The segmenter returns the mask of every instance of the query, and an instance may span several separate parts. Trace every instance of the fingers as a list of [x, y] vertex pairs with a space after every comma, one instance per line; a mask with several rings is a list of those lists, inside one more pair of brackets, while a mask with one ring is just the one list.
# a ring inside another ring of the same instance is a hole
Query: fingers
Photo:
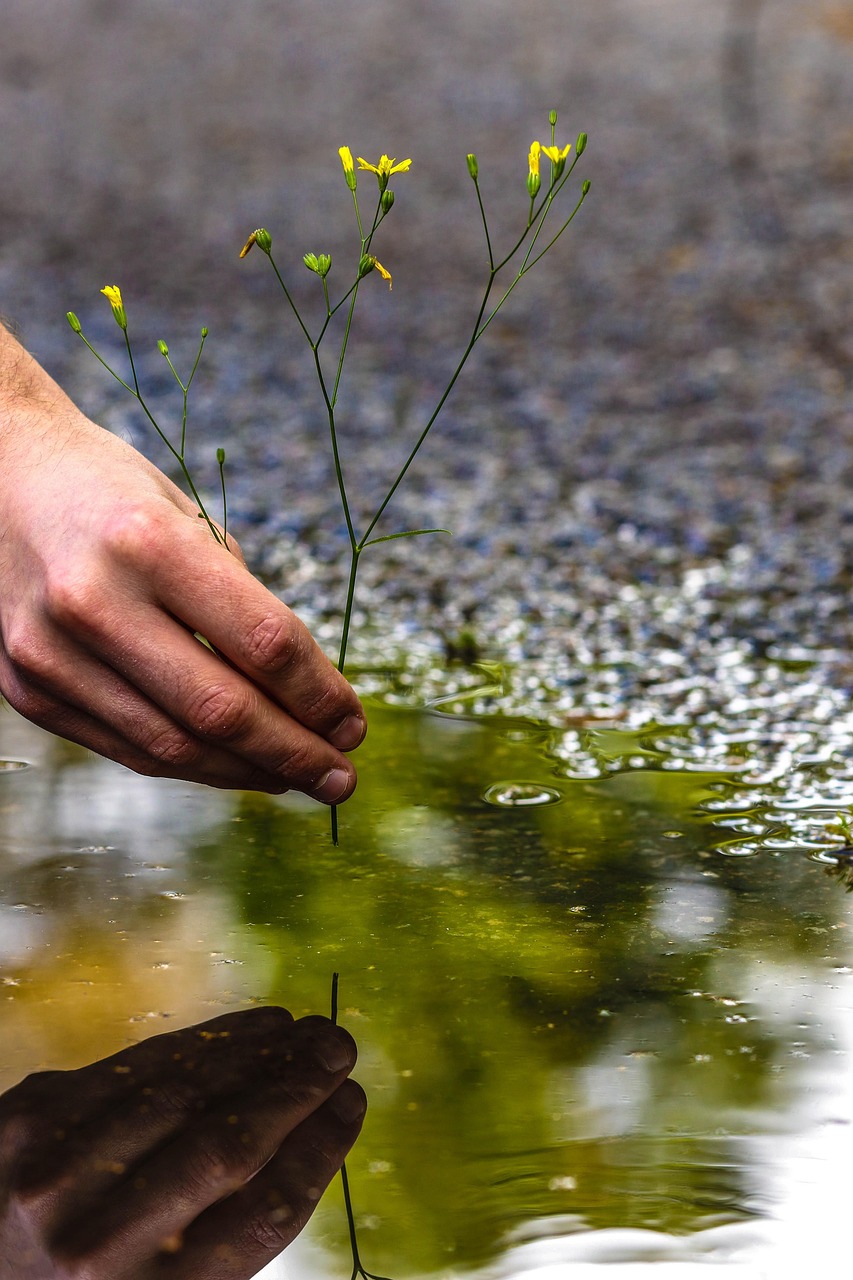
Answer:
[[204, 741], [177, 722], [115, 671], [80, 648], [75, 651], [57, 635], [50, 643], [41, 645], [41, 657], [35, 650], [21, 655], [16, 665], [0, 650], [0, 683], [11, 706], [34, 723], [143, 774], [164, 777], [178, 777], [216, 787], [268, 791], [276, 794], [288, 789], [281, 776], [227, 749]]
[[[92, 653], [98, 653], [143, 695], [145, 702], [159, 706], [160, 716], [143, 718], [137, 731], [148, 738], [160, 757], [173, 753], [168, 763], [179, 767], [180, 775], [207, 781], [206, 765], [221, 765], [223, 754], [234, 758], [243, 786], [247, 774], [276, 780], [266, 788], [280, 791], [293, 786], [328, 804], [345, 800], [355, 787], [357, 773], [349, 760], [318, 733], [313, 732], [156, 606], [128, 601], [120, 614], [112, 608], [98, 616], [90, 615], [80, 639]], [[77, 693], [105, 716], [111, 712], [111, 688], [87, 682]], [[209, 761], [202, 747], [214, 750]]]
[[327, 1102], [298, 1127], [276, 1154], [250, 1182], [199, 1217], [184, 1234], [174, 1258], [173, 1275], [187, 1278], [204, 1275], [206, 1280], [241, 1280], [254, 1275], [294, 1239], [305, 1225], [330, 1181], [335, 1176], [359, 1133], [366, 1108], [366, 1098], [358, 1083], [348, 1079]]
[[[279, 1181], [293, 1208], [289, 1239], [301, 1227], [358, 1131], [365, 1104], [359, 1086], [347, 1087], [338, 1103], [333, 1103], [355, 1061], [355, 1047], [347, 1034], [324, 1019], [309, 1019], [292, 1025], [290, 1052], [279, 1059], [276, 1069], [243, 1079], [239, 1087], [205, 1099], [203, 1110], [175, 1089], [172, 1077], [146, 1087], [146, 1100], [152, 1104], [141, 1116], [137, 1105], [123, 1106], [94, 1145], [86, 1167], [62, 1171], [69, 1187], [64, 1223], [54, 1233], [59, 1251], [70, 1260], [84, 1259], [95, 1275], [139, 1274], [143, 1259], [173, 1248], [212, 1204], [217, 1210], [204, 1230], [216, 1232], [223, 1198], [243, 1188], [273, 1158], [290, 1151], [290, 1161], [283, 1164]], [[255, 1204], [235, 1206], [234, 1231]], [[86, 1204], [98, 1203], [98, 1214], [86, 1213]], [[319, 1109], [324, 1113], [316, 1124], [312, 1120]], [[79, 1195], [85, 1178], [86, 1200]], [[167, 1100], [165, 1112], [158, 1103]]]
[[362, 740], [365, 730], [364, 712], [353, 690], [315, 643], [302, 622], [222, 549], [206, 543], [204, 549], [206, 563], [203, 578], [199, 576], [200, 537], [207, 537], [201, 530], [178, 546], [170, 546], [168, 556], [156, 555], [158, 537], [150, 532], [143, 549], [133, 547], [134, 558], [156, 590], [159, 602], [192, 630], [202, 633], [213, 646], [296, 720], [343, 751], [352, 750]]

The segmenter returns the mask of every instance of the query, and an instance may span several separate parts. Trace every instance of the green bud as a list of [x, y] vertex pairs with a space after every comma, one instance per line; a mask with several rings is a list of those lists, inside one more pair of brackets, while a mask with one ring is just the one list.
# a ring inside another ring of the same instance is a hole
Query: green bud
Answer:
[[209, 329], [206, 326], [201, 329], [201, 335], [202, 339], [206, 339], [209, 333]]
[[588, 136], [585, 132], [581, 132], [578, 136], [576, 144], [576, 155], [580, 156], [586, 148]]
[[312, 253], [306, 253], [303, 257], [303, 262], [308, 269], [318, 274], [319, 274], [319, 262], [317, 256]]
[[557, 121], [558, 117], [556, 109], [552, 109], [549, 113], [549, 122], [552, 127], [556, 126]]
[[271, 251], [271, 237], [268, 231], [263, 228], [257, 228], [254, 233], [255, 242], [262, 251], [269, 255]]
[[70, 326], [75, 333], [80, 334], [82, 333], [82, 327], [78, 318], [71, 310], [66, 313], [66, 318]]
[[530, 198], [534, 200], [540, 189], [541, 183], [541, 179], [539, 174], [529, 173], [527, 180], [527, 186]]
[[168, 347], [165, 341], [161, 339], [162, 340], [158, 340], [157, 345], [159, 351], [164, 357], [168, 357], [169, 353]]
[[585, 180], [582, 185], [582, 195], [585, 197], [588, 193], [590, 189], [591, 185], [590, 180]]
[[383, 214], [387, 214], [390, 210], [394, 203], [394, 194], [393, 190], [387, 189], [382, 193], [381, 200], [381, 206]]
[[345, 178], [347, 185], [351, 191], [355, 192], [357, 183], [357, 177], [354, 169], [345, 169]]
[[123, 331], [127, 331], [127, 318], [125, 309], [123, 305], [112, 305], [112, 313], [117, 324]]
[[476, 182], [478, 178], [478, 163], [476, 155], [470, 152], [467, 156], [467, 164], [469, 173], [472, 179]]
[[368, 255], [362, 255], [359, 263], [358, 274], [358, 278], [361, 279], [375, 269], [375, 259]]
[[321, 277], [325, 277], [329, 272], [332, 262], [331, 255], [325, 254], [320, 254], [318, 257], [318, 272]]
[[226, 455], [224, 450], [222, 447], [218, 447], [216, 451], [216, 458], [217, 462], [220, 467], [224, 464]]

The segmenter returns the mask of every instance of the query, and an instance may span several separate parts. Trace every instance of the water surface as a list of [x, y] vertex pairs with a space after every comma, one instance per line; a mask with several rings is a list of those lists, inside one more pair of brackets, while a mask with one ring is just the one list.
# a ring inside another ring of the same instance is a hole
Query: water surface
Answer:
[[[613, 1270], [678, 1260], [684, 1269], [716, 1261], [737, 1275], [761, 1275], [766, 1260], [805, 1250], [836, 1225], [853, 1104], [850, 1057], [853, 952], [842, 835], [837, 826], [840, 761], [813, 763], [811, 790], [794, 797], [784, 780], [749, 788], [731, 751], [721, 768], [701, 766], [684, 726], [553, 728], [519, 718], [481, 718], [376, 701], [356, 798], [341, 811], [341, 845], [330, 847], [326, 811], [298, 797], [231, 796], [188, 784], [143, 779], [42, 734], [6, 711], [0, 721], [0, 869], [0, 982], [5, 1005], [0, 1085], [39, 1067], [77, 1065], [158, 1031], [254, 1002], [283, 1002], [297, 1014], [327, 1010], [331, 972], [340, 969], [342, 1018], [361, 1044], [358, 1074], [371, 1099], [368, 1122], [349, 1164], [367, 1266], [388, 1275], [516, 1275], [608, 1263]], [[345, 1225], [334, 1189], [292, 1260], [290, 1274], [348, 1276]]]

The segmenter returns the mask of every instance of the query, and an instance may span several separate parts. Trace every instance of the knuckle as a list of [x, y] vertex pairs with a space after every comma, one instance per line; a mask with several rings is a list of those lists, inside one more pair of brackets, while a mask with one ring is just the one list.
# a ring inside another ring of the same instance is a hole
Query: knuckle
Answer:
[[305, 647], [302, 629], [295, 616], [287, 611], [268, 612], [248, 630], [244, 642], [248, 660], [255, 669], [266, 675], [278, 675], [299, 659]]
[[161, 729], [144, 744], [144, 750], [155, 766], [166, 766], [187, 767], [196, 763], [201, 752], [201, 745], [193, 736], [177, 727]]
[[104, 602], [103, 586], [97, 575], [82, 569], [74, 572], [57, 568], [49, 577], [45, 587], [44, 609], [56, 626], [66, 630], [92, 629], [97, 623], [98, 615], [103, 612]]
[[311, 695], [303, 699], [302, 708], [302, 714], [305, 723], [320, 724], [333, 724], [342, 718], [344, 704], [342, 699], [340, 686], [334, 679], [330, 679]]
[[166, 551], [173, 532], [168, 516], [172, 514], [167, 503], [153, 502], [129, 501], [113, 512], [104, 530], [104, 543], [114, 558], [126, 563], [142, 565], [159, 561], [160, 556]]
[[213, 1140], [209, 1134], [195, 1143], [186, 1154], [182, 1171], [182, 1180], [185, 1190], [196, 1196], [205, 1196], [221, 1190], [224, 1185], [234, 1189], [246, 1182], [255, 1168], [250, 1158], [253, 1147], [251, 1143], [244, 1143], [219, 1133]]
[[286, 1200], [279, 1194], [272, 1192], [267, 1197], [267, 1204], [253, 1215], [246, 1223], [243, 1232], [245, 1247], [249, 1253], [262, 1252], [274, 1256], [289, 1244], [302, 1229], [306, 1222], [310, 1211], [300, 1196]]
[[251, 715], [251, 693], [249, 689], [242, 691], [239, 686], [211, 685], [200, 691], [189, 711], [187, 719], [192, 729], [201, 737], [228, 739], [235, 737], [248, 727]]
[[19, 623], [4, 629], [3, 645], [8, 661], [17, 674], [23, 674], [35, 679], [42, 679], [50, 675], [55, 667], [55, 663], [47, 637], [41, 629], [31, 624]]
[[309, 743], [299, 742], [289, 744], [287, 751], [272, 764], [272, 771], [277, 775], [310, 788], [322, 777], [326, 769], [318, 765], [315, 749]]
[[170, 1129], [182, 1125], [186, 1119], [198, 1106], [198, 1096], [195, 1089], [189, 1084], [176, 1079], [160, 1085], [155, 1088], [147, 1088], [142, 1091], [138, 1108], [140, 1117], [148, 1121], [153, 1119]]

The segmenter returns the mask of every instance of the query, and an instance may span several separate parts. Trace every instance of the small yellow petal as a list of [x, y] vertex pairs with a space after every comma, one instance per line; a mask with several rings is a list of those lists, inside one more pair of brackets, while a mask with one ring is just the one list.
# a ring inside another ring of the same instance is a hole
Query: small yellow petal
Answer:
[[360, 156], [357, 159], [359, 167], [362, 169], [371, 171], [377, 174], [380, 174], [380, 168], [370, 163]]
[[376, 271], [380, 272], [381, 277], [389, 283], [389, 289], [392, 289], [392, 277], [390, 272], [376, 259], [373, 260]]
[[399, 172], [406, 172], [410, 168], [412, 161], [410, 158], [395, 164], [393, 161], [390, 171], [390, 175], [393, 175]]
[[541, 146], [541, 152], [545, 155], [555, 164], [565, 160], [571, 148], [571, 144], [567, 144], [562, 150], [556, 146]]
[[339, 148], [339, 154], [343, 167], [345, 173], [351, 173], [354, 169], [353, 158], [350, 150], [348, 146], [343, 146]]
[[239, 256], [241, 259], [245, 257], [256, 242], [256, 235], [254, 231], [250, 236], [241, 250]]
[[106, 286], [100, 290], [107, 298], [110, 303], [113, 307], [119, 307], [123, 306], [121, 292], [118, 286], [112, 286]]
[[529, 152], [529, 170], [531, 175], [538, 176], [540, 171], [540, 153], [542, 149], [541, 145], [538, 141], [534, 141], [531, 145]]

